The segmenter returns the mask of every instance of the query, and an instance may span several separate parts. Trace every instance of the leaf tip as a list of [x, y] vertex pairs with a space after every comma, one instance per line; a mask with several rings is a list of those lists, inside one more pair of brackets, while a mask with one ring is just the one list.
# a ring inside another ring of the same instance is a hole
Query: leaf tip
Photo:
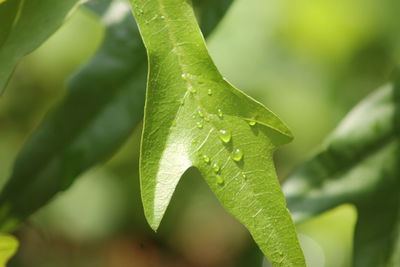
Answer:
[[164, 216], [156, 215], [158, 214], [152, 212], [145, 208], [147, 207], [145, 206], [144, 205], [145, 209], [145, 217], [147, 222], [151, 229], [155, 232], [157, 232], [159, 227], [161, 223], [162, 217]]
[[155, 232], [157, 232], [160, 224], [161, 223], [153, 220], [154, 221], [149, 221], [148, 219], [148, 223], [151, 229]]

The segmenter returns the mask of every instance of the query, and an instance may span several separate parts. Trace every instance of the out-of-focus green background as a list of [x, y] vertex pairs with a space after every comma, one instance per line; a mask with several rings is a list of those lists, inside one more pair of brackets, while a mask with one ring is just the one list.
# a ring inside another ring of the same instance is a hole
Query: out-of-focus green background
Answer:
[[[280, 116], [293, 129], [295, 141], [280, 150], [276, 156], [279, 177], [283, 180], [294, 167], [312, 154], [321, 142], [350, 108], [369, 92], [386, 82], [395, 62], [400, 58], [400, 37], [397, 33], [400, 2], [396, 0], [236, 0], [228, 14], [208, 41], [210, 51], [223, 74], [238, 87], [265, 104]], [[133, 267], [185, 266], [206, 267], [235, 267], [240, 262], [248, 262], [254, 248], [247, 232], [234, 218], [225, 212], [195, 170], [188, 172], [179, 186], [171, 206], [158, 234], [152, 233], [145, 223], [138, 188], [138, 157], [140, 129], [137, 130], [119, 152], [103, 165], [97, 167], [82, 176], [69, 191], [60, 195], [49, 205], [36, 214], [18, 233], [22, 246], [11, 266], [36, 267]], [[47, 112], [63, 98], [67, 77], [93, 54], [101, 41], [103, 30], [98, 20], [83, 8], [72, 15], [62, 28], [40, 48], [20, 63], [4, 95], [0, 97], [0, 183], [4, 182], [9, 176], [14, 159], [26, 139]], [[299, 235], [310, 267], [351, 267], [352, 234], [357, 215], [353, 206], [345, 205], [298, 226]], [[248, 263], [240, 266], [252, 266]]]

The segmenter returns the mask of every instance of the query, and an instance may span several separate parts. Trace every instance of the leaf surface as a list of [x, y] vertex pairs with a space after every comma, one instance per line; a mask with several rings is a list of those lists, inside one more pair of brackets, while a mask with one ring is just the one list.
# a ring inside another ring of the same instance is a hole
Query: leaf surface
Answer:
[[49, 37], [63, 22], [67, 15], [79, 0], [64, 0], [60, 1], [48, 0], [9, 0], [0, 3], [0, 60], [1, 64], [0, 71], [0, 94], [2, 93], [11, 74], [16, 65], [21, 58], [35, 49]]
[[0, 234], [0, 267], [6, 267], [6, 265], [9, 259], [14, 255], [18, 248], [18, 242], [13, 236], [2, 234]]
[[131, 0], [136, 18], [148, 53], [149, 63], [149, 70], [140, 165], [142, 198], [147, 219], [153, 229], [157, 229], [168, 206], [173, 193], [183, 173], [189, 168], [193, 166], [198, 168], [213, 191], [227, 210], [237, 217], [248, 229], [269, 260], [276, 266], [305, 266], [304, 259], [297, 239], [297, 235], [277, 179], [272, 157], [272, 153], [277, 147], [290, 141], [292, 137], [290, 132], [277, 116], [260, 104], [230, 85], [221, 75], [210, 58], [200, 31], [196, 22], [191, 4], [184, 0]]
[[[88, 2], [86, 5], [100, 16], [106, 28], [103, 44], [91, 60], [73, 76], [69, 84], [69, 89], [65, 100], [47, 116], [25, 145], [19, 154], [13, 168], [13, 172], [5, 187], [0, 194], [0, 228], [4, 231], [11, 231], [17, 226], [19, 222], [47, 203], [57, 193], [68, 188], [78, 176], [91, 167], [104, 161], [116, 151], [130, 135], [142, 119], [143, 115], [147, 63], [146, 54], [139, 32], [133, 18], [128, 2], [122, 1], [97, 0]], [[220, 2], [216, 1], [215, 6], [219, 6]], [[200, 10], [205, 7], [199, 5]], [[221, 19], [216, 16], [215, 20]]]
[[398, 189], [390, 193], [386, 192], [381, 192], [364, 203], [357, 205], [358, 213], [358, 220], [356, 226], [354, 240], [354, 266], [362, 266], [391, 267], [399, 266], [400, 260], [399, 242], [400, 238], [400, 194]]
[[388, 263], [400, 259], [398, 242], [399, 238], [400, 184], [400, 170], [399, 111], [400, 105], [399, 82], [388, 85], [378, 90], [369, 96], [353, 109], [339, 125], [321, 147], [320, 151], [313, 157], [294, 171], [286, 181], [283, 188], [287, 198], [288, 206], [292, 213], [296, 222], [301, 222], [344, 203], [352, 203], [357, 207], [358, 217], [354, 240], [354, 266], [366, 267], [373, 266], [396, 266]]

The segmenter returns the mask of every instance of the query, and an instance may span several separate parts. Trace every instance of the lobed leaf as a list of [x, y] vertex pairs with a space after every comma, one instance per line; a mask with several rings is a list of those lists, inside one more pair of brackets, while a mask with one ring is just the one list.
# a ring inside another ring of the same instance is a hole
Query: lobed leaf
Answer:
[[147, 50], [149, 61], [149, 71], [140, 164], [142, 197], [146, 217], [153, 230], [157, 229], [168, 206], [173, 193], [183, 173], [192, 166], [198, 168], [211, 188], [225, 208], [239, 219], [248, 229], [262, 250], [273, 264], [279, 266], [305, 266], [304, 259], [297, 239], [297, 235], [277, 179], [272, 157], [273, 151], [279, 146], [291, 140], [291, 133], [278, 117], [259, 103], [236, 89], [223, 78], [210, 58], [200, 31], [198, 27], [189, 1], [181, 0], [131, 0], [136, 18]]
[[[91, 167], [105, 160], [119, 148], [133, 131], [142, 119], [143, 113], [147, 62], [146, 53], [127, 1], [94, 0], [85, 4], [92, 10], [101, 17], [106, 29], [104, 40], [100, 49], [88, 63], [73, 76], [70, 82], [67, 96], [63, 103], [48, 115], [30, 138], [18, 156], [14, 166], [12, 175], [0, 195], [0, 228], [4, 231], [13, 230], [19, 222], [47, 203], [57, 193], [68, 188], [79, 175]], [[198, 5], [201, 10], [204, 6]], [[215, 6], [220, 4], [216, 1]], [[216, 21], [221, 18], [215, 17]]]
[[10, 258], [14, 255], [18, 248], [18, 242], [13, 236], [2, 234], [0, 234], [0, 267], [6, 267], [6, 265]]
[[395, 244], [399, 241], [400, 181], [400, 167], [399, 163], [400, 157], [399, 126], [400, 91], [399, 82], [380, 88], [364, 100], [351, 111], [326, 141], [318, 153], [290, 175], [283, 187], [289, 207], [296, 222], [301, 222], [338, 205], [346, 203], [352, 203], [356, 205], [358, 212], [358, 220], [355, 233], [354, 266], [366, 267], [371, 266], [388, 266], [389, 261], [400, 258], [399, 248], [395, 249]]
[[65, 0], [61, 1], [47, 0], [8, 0], [0, 2], [0, 60], [1, 64], [0, 71], [0, 94], [2, 93], [12, 72], [20, 58], [31, 52], [47, 39], [63, 22], [65, 18], [79, 0]]

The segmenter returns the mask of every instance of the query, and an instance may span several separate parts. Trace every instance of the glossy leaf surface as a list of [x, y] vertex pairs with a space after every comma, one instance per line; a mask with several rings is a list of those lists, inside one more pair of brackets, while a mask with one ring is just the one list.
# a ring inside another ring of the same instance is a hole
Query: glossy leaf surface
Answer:
[[168, 206], [173, 193], [183, 173], [189, 168], [193, 166], [198, 168], [211, 188], [225, 208], [239, 219], [249, 230], [257, 243], [272, 263], [277, 266], [305, 266], [304, 259], [297, 239], [297, 235], [277, 179], [272, 157], [273, 152], [277, 147], [290, 141], [292, 137], [290, 132], [277, 116], [260, 104], [236, 89], [225, 80], [216, 68], [209, 55], [189, 2], [182, 0], [132, 0], [133, 8], [149, 57], [149, 71], [140, 167], [142, 196], [146, 218], [153, 229], [157, 229]]

